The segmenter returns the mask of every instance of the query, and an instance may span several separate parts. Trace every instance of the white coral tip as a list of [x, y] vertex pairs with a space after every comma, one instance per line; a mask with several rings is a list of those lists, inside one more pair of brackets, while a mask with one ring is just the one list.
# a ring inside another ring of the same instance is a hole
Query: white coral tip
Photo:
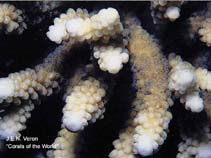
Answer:
[[71, 113], [70, 114], [69, 112], [68, 117], [64, 117], [63, 120], [63, 122], [66, 128], [73, 132], [77, 132], [78, 131], [83, 130], [84, 127], [86, 123], [86, 121], [83, 117], [82, 118], [80, 114], [73, 112]]
[[148, 134], [144, 134], [140, 136], [139, 135], [138, 139], [134, 145], [135, 149], [137, 150], [140, 155], [144, 156], [148, 156], [152, 154], [153, 152], [154, 143], [155, 143], [153, 139]]
[[202, 111], [204, 107], [203, 103], [203, 99], [201, 98], [200, 97], [198, 94], [191, 94], [186, 96], [186, 101], [185, 105], [187, 109], [189, 109], [193, 112], [200, 112]]
[[166, 12], [165, 15], [165, 16], [171, 20], [172, 21], [177, 20], [175, 19], [179, 18], [180, 14], [180, 9], [177, 7], [169, 7]]
[[201, 145], [198, 150], [198, 152], [199, 158], [211, 158], [211, 144], [203, 144], [205, 145]]
[[11, 79], [7, 78], [0, 78], [0, 99], [4, 99], [6, 98], [14, 95], [15, 88], [14, 83]]

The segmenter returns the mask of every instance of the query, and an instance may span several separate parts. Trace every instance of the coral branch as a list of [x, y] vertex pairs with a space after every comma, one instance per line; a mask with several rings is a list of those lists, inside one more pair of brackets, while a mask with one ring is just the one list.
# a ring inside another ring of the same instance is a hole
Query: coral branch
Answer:
[[96, 41], [100, 39], [107, 40], [111, 37], [113, 38], [116, 34], [119, 34], [123, 30], [122, 25], [120, 22], [120, 18], [119, 14], [117, 10], [113, 8], [107, 8], [109, 9], [104, 9], [100, 10], [97, 14], [88, 14], [88, 10], [77, 9], [76, 11], [72, 9], [68, 9], [67, 13], [65, 14], [61, 14], [60, 17], [55, 19], [54, 21], [54, 25], [50, 26], [47, 35], [50, 40], [56, 42], [56, 43], [60, 43], [65, 40], [78, 41]]
[[[138, 153], [143, 156], [147, 156], [153, 154], [153, 151], [157, 150], [159, 145], [163, 144], [166, 137], [166, 131], [168, 128], [168, 124], [172, 116], [167, 110], [169, 106], [168, 99], [169, 101], [169, 97], [167, 93], [167, 73], [162, 55], [157, 45], [146, 31], [135, 23], [133, 19], [127, 19], [127, 22], [131, 29], [131, 37], [129, 41], [129, 49], [131, 56], [131, 64], [133, 65], [133, 69], [135, 80], [135, 85], [137, 89], [136, 98], [133, 103], [135, 110], [136, 115], [133, 114], [132, 127], [134, 131], [132, 135], [133, 137], [132, 141], [134, 154]], [[122, 148], [118, 149], [119, 143], [111, 154], [112, 158], [116, 156], [117, 158], [122, 152], [124, 153], [126, 149]], [[131, 141], [128, 137], [127, 131], [130, 127], [119, 136], [124, 136], [126, 137], [121, 139], [114, 142], [120, 142], [120, 145], [126, 138], [128, 143]], [[132, 153], [130, 149], [128, 153]]]
[[179, 153], [177, 154], [177, 158], [210, 158], [211, 156], [211, 135], [209, 127], [204, 127], [206, 128], [202, 129], [201, 134], [198, 134], [192, 137], [183, 136], [183, 142], [182, 142], [178, 145], [178, 149]]
[[110, 73], [115, 74], [119, 72], [122, 68], [123, 67], [123, 63], [127, 63], [129, 59], [128, 50], [122, 47], [106, 46], [95, 46], [94, 49], [94, 56], [97, 60], [98, 58], [98, 63], [101, 70], [106, 71], [108, 71]]
[[1, 4], [0, 5], [0, 27], [1, 29], [5, 29], [6, 33], [10, 33], [15, 31], [16, 32], [19, 34], [21, 34], [27, 27], [25, 23], [22, 15], [22, 11], [18, 9], [15, 8], [15, 6], [5, 3]]
[[70, 44], [64, 44], [56, 49], [55, 51], [46, 58], [42, 64], [38, 65], [33, 69], [27, 68], [26, 70], [18, 72], [19, 73], [13, 73], [9, 74], [9, 76], [5, 78], [0, 78], [0, 102], [6, 101], [7, 102], [14, 102], [20, 105], [21, 101], [20, 99], [27, 100], [29, 99], [36, 100], [37, 100], [39, 96], [39, 95], [48, 96], [52, 94], [54, 88], [58, 87], [58, 81], [60, 74], [59, 76], [58, 70], [62, 60], [63, 60], [65, 53], [69, 51], [72, 45]]
[[53, 144], [54, 150], [49, 150], [47, 153], [47, 157], [50, 158], [76, 158], [75, 148], [77, 140], [79, 134], [70, 132], [67, 129], [63, 128], [58, 132], [58, 136], [55, 140]]
[[63, 118], [63, 122], [66, 128], [67, 128], [71, 131], [77, 132], [75, 131], [83, 130], [84, 127], [88, 125], [88, 121], [95, 122], [97, 118], [102, 118], [105, 110], [104, 105], [105, 104], [103, 99], [106, 93], [106, 91], [104, 87], [101, 82], [91, 77], [90, 77], [86, 80], [81, 80], [77, 85], [73, 87], [72, 92], [66, 98], [66, 104], [63, 110], [64, 115]]
[[153, 20], [154, 23], [157, 24], [166, 22], [167, 20], [174, 21], [180, 17], [180, 9], [181, 5], [185, 2], [183, 0], [175, 1], [168, 1], [162, 0], [158, 0], [156, 1], [151, 1], [151, 13]]
[[28, 120], [31, 116], [31, 112], [34, 108], [34, 104], [30, 101], [26, 103], [25, 103], [19, 108], [10, 112], [6, 115], [0, 119], [0, 137], [4, 138], [5, 139], [9, 137], [10, 136], [16, 136], [20, 135], [19, 131], [24, 130], [26, 127], [25, 122], [26, 124], [27, 118]]

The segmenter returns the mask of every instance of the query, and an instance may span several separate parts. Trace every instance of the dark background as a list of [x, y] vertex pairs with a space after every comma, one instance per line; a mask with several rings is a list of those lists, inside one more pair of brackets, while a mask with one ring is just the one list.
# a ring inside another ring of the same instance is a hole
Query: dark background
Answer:
[[[89, 11], [98, 10], [102, 8], [111, 7], [117, 8], [122, 17], [129, 12], [133, 12], [140, 20], [143, 27], [156, 38], [166, 56], [172, 52], [179, 54], [186, 60], [191, 62], [196, 57], [200, 55], [204, 52], [211, 50], [207, 46], [199, 41], [197, 37], [194, 39], [190, 39], [187, 34], [188, 26], [187, 20], [193, 12], [201, 10], [205, 7], [206, 2], [189, 2], [182, 7], [181, 12], [181, 17], [173, 23], [168, 23], [165, 25], [153, 25], [150, 13], [150, 2], [108, 2], [90, 2], [84, 1], [82, 2], [63, 2], [63, 5], [51, 12], [56, 13], [40, 13], [38, 9], [34, 6], [34, 2], [8, 2], [25, 11], [26, 21], [28, 28], [22, 35], [5, 35], [2, 31], [0, 37], [0, 76], [4, 77], [11, 73], [33, 66], [41, 62], [44, 57], [52, 51], [57, 45], [50, 41], [46, 35], [49, 26], [53, 24], [53, 19], [61, 13], [65, 13], [68, 8], [85, 8]], [[81, 134], [78, 149], [78, 158], [107, 158], [109, 153], [113, 148], [112, 141], [116, 139], [120, 130], [124, 128], [124, 124], [127, 120], [135, 90], [133, 86], [132, 75], [130, 68], [130, 64], [126, 64], [119, 74], [117, 84], [114, 89], [110, 100], [106, 106], [105, 119], [99, 120], [94, 124], [89, 125]], [[60, 128], [62, 115], [62, 108], [64, 105], [62, 98], [65, 88], [65, 82], [63, 82], [61, 91], [49, 97], [41, 98], [42, 103], [36, 107], [27, 123], [27, 129], [21, 132], [23, 136], [35, 136], [40, 138], [38, 144], [51, 144], [54, 140]], [[171, 109], [173, 115], [173, 119], [170, 124], [168, 138], [158, 152], [150, 157], [157, 158], [175, 158], [177, 151], [177, 145], [181, 140], [179, 136], [179, 128], [190, 128], [194, 127], [197, 121], [201, 121], [204, 116], [204, 112], [197, 114], [193, 114], [187, 111], [175, 99], [175, 104]], [[78, 65], [89, 63], [90, 49], [88, 45], [73, 49], [74, 55], [70, 58], [66, 58], [63, 71], [61, 72], [66, 80]], [[0, 153], [0, 158], [12, 158], [16, 157], [27, 158], [37, 158], [45, 154], [46, 150], [2, 150]], [[32, 23], [41, 15], [43, 18], [42, 22], [35, 25]], [[205, 65], [209, 67], [209, 61]], [[208, 53], [207, 58], [211, 57]], [[180, 124], [182, 121], [183, 125]]]

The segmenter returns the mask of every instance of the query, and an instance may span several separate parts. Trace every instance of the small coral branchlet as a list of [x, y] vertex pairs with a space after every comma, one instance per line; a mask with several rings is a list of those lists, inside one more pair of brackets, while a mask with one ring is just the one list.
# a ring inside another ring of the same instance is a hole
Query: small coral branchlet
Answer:
[[181, 142], [178, 146], [178, 150], [179, 152], [176, 157], [179, 158], [193, 158], [191, 157], [200, 158], [210, 158], [211, 156], [211, 133], [209, 127], [205, 127], [202, 131], [201, 134], [191, 137], [183, 136], [183, 142]]
[[56, 43], [60, 43], [65, 40], [80, 41], [96, 41], [100, 39], [100, 38], [107, 41], [110, 37], [114, 37], [117, 34], [121, 33], [123, 29], [121, 24], [120, 22], [120, 18], [119, 14], [117, 10], [113, 8], [107, 8], [109, 9], [104, 9], [100, 10], [97, 14], [88, 14], [88, 10], [77, 9], [76, 11], [72, 9], [68, 9], [67, 13], [65, 14], [61, 14], [59, 18], [55, 18], [54, 23], [54, 25], [50, 26], [47, 35], [50, 40], [56, 42]]
[[195, 72], [197, 79], [197, 83], [200, 88], [200, 89], [204, 90], [211, 91], [211, 72], [210, 72], [206, 69], [201, 68], [197, 68]]
[[26, 103], [25, 103], [19, 108], [15, 110], [10, 112], [6, 115], [1, 118], [0, 119], [0, 138], [6, 139], [7, 137], [12, 136], [16, 136], [20, 135], [19, 131], [21, 131], [25, 129], [26, 128], [26, 124], [25, 126], [27, 119], [29, 119], [31, 116], [31, 112], [34, 108], [34, 104], [30, 101]]
[[115, 74], [119, 72], [122, 68], [123, 67], [123, 63], [127, 63], [129, 59], [128, 50], [124, 48], [120, 47], [106, 46], [95, 46], [94, 49], [94, 56], [97, 60], [98, 58], [98, 63], [101, 70], [106, 71], [108, 71], [110, 73]]
[[201, 27], [198, 32], [201, 37], [200, 39], [203, 43], [204, 42], [209, 46], [211, 46], [211, 18], [207, 18], [205, 21], [204, 20], [201, 26]]
[[151, 1], [151, 14], [153, 18], [153, 22], [156, 24], [163, 23], [167, 21], [167, 20], [174, 21], [180, 17], [180, 9], [181, 5], [185, 2], [183, 0], [175, 1], [171, 1], [159, 0], [157, 1]]
[[198, 76], [195, 69], [190, 63], [182, 61], [181, 57], [179, 56], [174, 56], [174, 54], [171, 54], [169, 57], [169, 63], [171, 70], [169, 74], [169, 82], [168, 86], [171, 91], [175, 92], [175, 95], [179, 97], [180, 97], [180, 102], [185, 104], [185, 108], [192, 111], [193, 112], [201, 112], [204, 108], [203, 99], [200, 97], [199, 92], [200, 91], [199, 88], [201, 86], [198, 86], [200, 83]]
[[192, 17], [189, 18], [189, 25], [190, 23], [189, 34], [192, 39], [193, 37], [194, 39], [195, 35], [199, 35], [202, 42], [206, 43], [209, 48], [211, 45], [211, 4], [209, 1], [207, 4], [207, 8], [205, 10], [198, 12], [194, 13]]
[[5, 30], [6, 33], [17, 32], [15, 33], [21, 34], [27, 27], [25, 23], [24, 24], [24, 19], [22, 15], [22, 11], [18, 9], [15, 8], [15, 6], [5, 3], [1, 4], [0, 5], [0, 28]]
[[47, 158], [76, 158], [75, 148], [77, 140], [79, 134], [75, 133], [73, 133], [64, 128], [62, 128], [58, 133], [58, 137], [57, 137], [52, 145], [54, 149], [55, 150], [49, 150], [47, 153]]
[[51, 11], [55, 9], [56, 8], [57, 8], [62, 5], [62, 2], [58, 1], [37, 1], [35, 5], [36, 6], [40, 7], [39, 8], [43, 13]]
[[127, 129], [119, 134], [119, 139], [118, 139], [114, 141], [113, 142], [114, 150], [109, 154], [109, 158], [120, 158], [118, 157], [125, 158], [135, 158], [135, 156], [133, 150], [133, 140], [134, 128], [132, 127], [128, 127]]
[[194, 87], [196, 82], [195, 70], [193, 66], [187, 62], [183, 62], [180, 56], [172, 57], [175, 55], [171, 54], [169, 57], [169, 65], [171, 69], [170, 73], [169, 74], [169, 82], [168, 86], [170, 90], [176, 91], [180, 93], [180, 94], [184, 94], [187, 90], [188, 89]]
[[104, 105], [105, 104], [103, 99], [104, 99], [106, 92], [105, 88], [104, 87], [101, 82], [91, 77], [90, 77], [86, 80], [81, 80], [77, 85], [73, 87], [72, 91], [66, 98], [66, 104], [63, 110], [63, 123], [68, 130], [76, 132], [76, 131], [83, 130], [85, 126], [87, 126], [89, 121], [90, 122], [95, 122], [97, 118], [102, 118], [105, 110]]

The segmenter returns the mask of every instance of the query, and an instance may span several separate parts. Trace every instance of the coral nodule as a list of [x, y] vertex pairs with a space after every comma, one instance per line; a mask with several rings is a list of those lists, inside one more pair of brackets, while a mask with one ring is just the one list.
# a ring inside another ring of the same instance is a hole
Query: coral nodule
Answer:
[[[16, 72], [11, 71], [0, 78], [0, 142], [7, 142], [10, 137], [20, 137], [28, 126], [27, 121], [36, 116], [33, 115], [34, 109], [41, 109], [38, 104], [46, 104], [47, 97], [57, 95], [62, 105], [57, 106], [62, 115], [59, 119], [59, 126], [60, 130], [56, 130], [57, 127], [50, 127], [58, 132], [55, 140], [50, 142], [51, 148], [45, 149], [45, 154], [38, 154], [37, 158], [76, 158], [84, 154], [82, 150], [88, 150], [91, 143], [84, 138], [93, 131], [103, 137], [107, 130], [119, 132], [110, 138], [106, 137], [99, 141], [105, 157], [114, 158], [134, 158], [139, 155], [145, 157], [168, 153], [169, 148], [175, 148], [174, 156], [178, 158], [211, 158], [211, 94], [210, 50], [211, 42], [211, 2], [203, 3], [200, 9], [193, 9], [195, 3], [182, 1], [160, 1], [133, 3], [145, 7], [144, 11], [138, 11], [130, 6], [124, 7], [125, 3], [118, 3], [112, 2], [112, 6], [90, 12], [86, 9], [74, 8], [73, 2], [31, 2], [32, 6], [25, 4], [27, 2], [13, 2], [9, 3], [0, 2], [0, 28], [2, 37], [7, 41], [12, 41], [16, 36], [20, 36], [24, 39], [29, 36], [32, 30], [43, 34], [39, 36], [33, 35], [37, 38], [41, 38], [46, 42], [42, 46], [46, 44], [50, 47], [56, 47], [41, 62], [31, 65], [27, 68]], [[125, 118], [121, 125], [115, 126], [117, 121], [112, 118]], [[96, 128], [99, 124], [107, 128], [104, 132]], [[5, 68], [13, 64], [13, 59], [7, 62]], [[127, 103], [127, 117], [124, 107]], [[0, 41], [0, 48], [5, 46]], [[123, 104], [119, 110], [118, 104]], [[90, 2], [94, 6], [99, 4]], [[98, 143], [97, 137], [93, 140]], [[175, 27], [179, 29], [172, 32]], [[55, 107], [51, 106], [50, 112]], [[97, 158], [103, 157], [96, 154]], [[194, 54], [188, 53], [188, 49]], [[93, 7], [87, 6], [89, 10]], [[116, 4], [120, 6], [115, 8]], [[166, 155], [161, 157], [170, 157]], [[57, 126], [56, 122], [53, 126]]]

